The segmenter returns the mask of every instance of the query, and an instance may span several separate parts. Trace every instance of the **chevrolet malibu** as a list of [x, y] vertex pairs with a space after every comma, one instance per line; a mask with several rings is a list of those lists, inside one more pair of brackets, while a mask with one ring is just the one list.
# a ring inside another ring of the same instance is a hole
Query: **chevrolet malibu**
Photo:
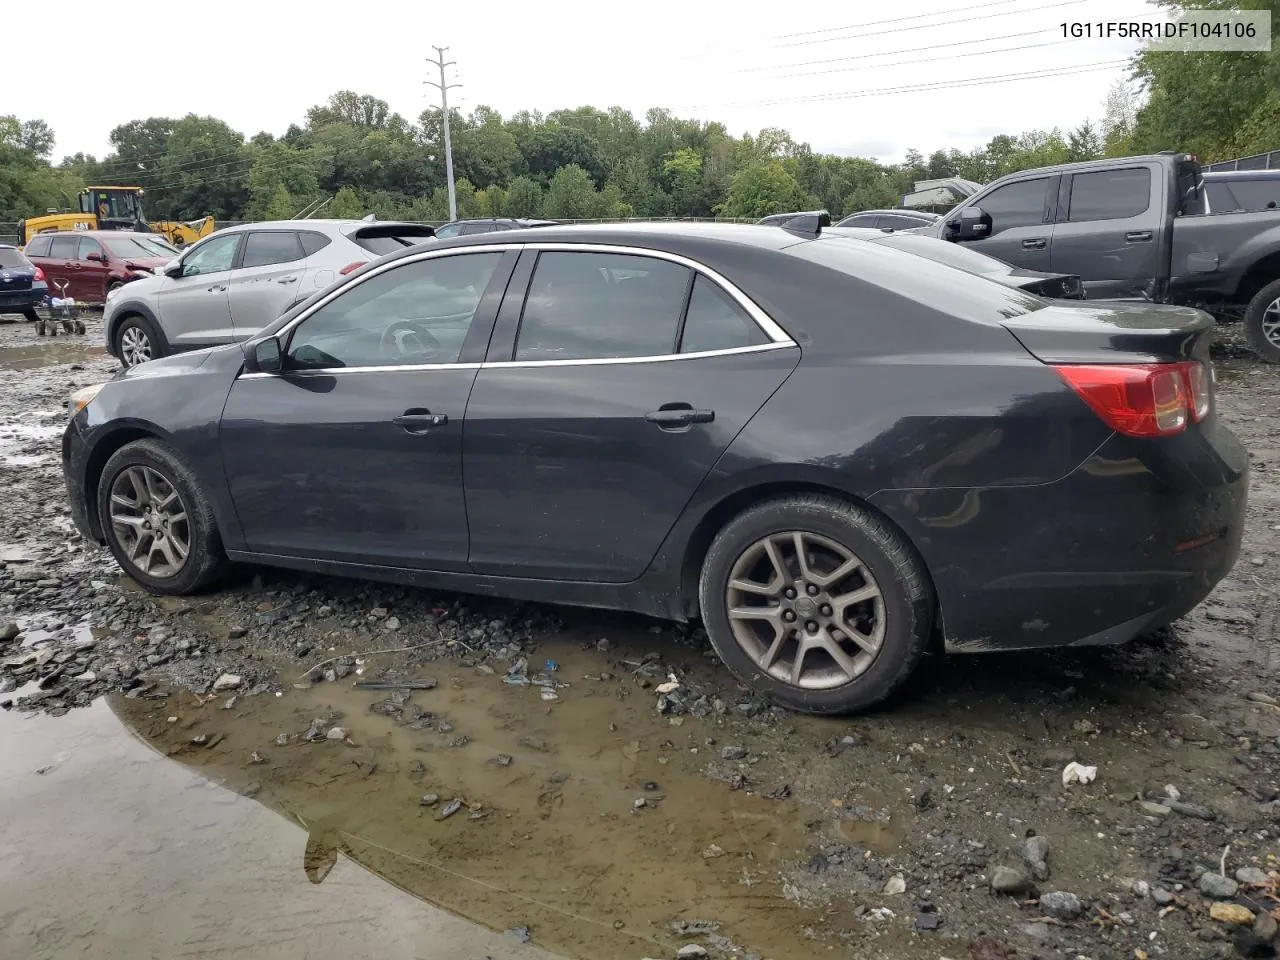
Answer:
[[354, 271], [243, 342], [146, 362], [73, 397], [62, 460], [76, 524], [87, 538], [105, 543], [125, 572], [154, 593], [188, 594], [212, 582], [229, 560], [274, 565], [483, 594], [627, 610], [680, 621], [699, 617], [727, 668], [761, 693], [802, 712], [831, 713], [865, 709], [895, 691], [934, 642], [955, 653], [1119, 643], [1174, 620], [1199, 603], [1232, 565], [1239, 550], [1248, 479], [1245, 451], [1216, 415], [1208, 347], [1213, 321], [1198, 310], [1131, 305], [1063, 306], [901, 250], [813, 231], [716, 224], [544, 226], [405, 248]]

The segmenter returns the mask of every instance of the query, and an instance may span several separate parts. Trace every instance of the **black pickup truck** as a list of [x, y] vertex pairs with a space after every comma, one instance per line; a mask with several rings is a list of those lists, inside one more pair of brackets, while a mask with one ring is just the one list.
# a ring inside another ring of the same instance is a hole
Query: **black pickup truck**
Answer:
[[1250, 343], [1265, 360], [1280, 362], [1280, 210], [1205, 213], [1203, 174], [1194, 156], [1166, 151], [1155, 155], [1075, 163], [1024, 171], [994, 181], [938, 222], [915, 231], [966, 245], [1018, 267], [1081, 276], [1089, 299], [1137, 299], [1199, 307], [1223, 320], [1242, 316]]

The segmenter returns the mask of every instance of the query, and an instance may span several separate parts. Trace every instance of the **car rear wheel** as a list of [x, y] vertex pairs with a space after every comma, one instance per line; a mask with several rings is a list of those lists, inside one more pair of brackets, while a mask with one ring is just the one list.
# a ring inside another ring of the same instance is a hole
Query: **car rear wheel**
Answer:
[[97, 489], [97, 509], [107, 544], [122, 570], [147, 589], [155, 593], [180, 595], [191, 593], [217, 578], [226, 561], [212, 509], [189, 467], [169, 448], [157, 440], [142, 440], [125, 445], [108, 459]]
[[815, 495], [790, 497], [762, 503], [733, 519], [715, 538], [704, 561], [698, 590], [703, 620], [714, 648], [733, 674], [754, 689], [797, 711], [818, 714], [846, 713], [866, 709], [890, 696], [911, 673], [925, 650], [933, 625], [933, 596], [922, 565], [900, 534], [872, 512], [839, 499]]
[[144, 317], [137, 315], [130, 315], [122, 321], [115, 334], [115, 351], [125, 368], [131, 368], [141, 363], [164, 356], [162, 342], [153, 325]]
[[1244, 319], [1245, 334], [1250, 345], [1261, 358], [1272, 363], [1280, 363], [1280, 279], [1262, 288], [1251, 300], [1245, 312]]

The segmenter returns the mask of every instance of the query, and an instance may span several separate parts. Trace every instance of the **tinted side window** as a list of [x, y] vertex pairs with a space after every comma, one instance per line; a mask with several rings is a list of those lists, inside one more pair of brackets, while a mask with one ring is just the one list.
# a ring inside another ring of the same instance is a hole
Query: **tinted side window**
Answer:
[[[1225, 183], [1214, 181], [1216, 182], [1204, 182], [1203, 191], [1207, 197], [1210, 210], [1215, 213], [1230, 212], [1236, 209], [1236, 201]], [[1203, 212], [1203, 205], [1189, 212]]]
[[673, 351], [690, 273], [686, 267], [652, 257], [618, 254], [552, 252], [539, 255], [522, 315], [515, 351], [515, 360], [597, 359], [670, 355]]
[[447, 238], [457, 236], [462, 229], [462, 225], [455, 223], [443, 225], [435, 230], [435, 235], [439, 238]]
[[87, 238], [80, 238], [77, 259], [87, 261], [89, 254], [97, 254], [100, 256], [105, 256], [102, 246], [95, 240]]
[[911, 218], [893, 215], [881, 215], [879, 225], [882, 228], [887, 227], [899, 230], [904, 229], [908, 229], [920, 226], [921, 222]]
[[695, 280], [683, 331], [680, 353], [692, 353], [762, 345], [770, 341], [744, 309], [717, 284], [701, 274]]
[[1012, 183], [997, 189], [977, 202], [978, 206], [992, 218], [991, 235], [1019, 226], [1037, 225], [1043, 222], [1048, 178], [1037, 179]]
[[1074, 222], [1129, 218], [1143, 213], [1150, 207], [1150, 171], [1146, 168], [1110, 170], [1073, 175], [1068, 220]]
[[77, 258], [78, 243], [79, 237], [73, 236], [60, 236], [52, 238], [50, 256], [57, 258], [73, 260]]
[[31, 240], [25, 247], [25, 253], [29, 256], [43, 257], [49, 255], [50, 243], [52, 238], [45, 236], [39, 236]]
[[873, 215], [861, 215], [852, 217], [840, 222], [839, 226], [844, 227], [875, 228], [877, 217]]
[[26, 268], [31, 265], [21, 251], [8, 247], [0, 247], [0, 268]]
[[289, 366], [299, 369], [315, 369], [457, 362], [482, 296], [503, 256], [499, 252], [438, 257], [398, 266], [352, 286], [299, 324], [288, 347]]
[[1234, 201], [1231, 207], [1218, 208], [1216, 205], [1214, 209], [1224, 213], [1227, 209], [1239, 209], [1247, 211], [1260, 211], [1275, 208], [1280, 202], [1280, 179], [1261, 179], [1259, 180], [1242, 180], [1230, 182], [1228, 186]]
[[211, 238], [195, 248], [183, 261], [182, 276], [184, 277], [225, 271], [231, 268], [241, 235], [237, 233]]
[[461, 231], [461, 235], [466, 236], [491, 232], [495, 229], [493, 225], [488, 223], [473, 223], [464, 225]]
[[246, 238], [242, 267], [246, 268], [281, 263], [286, 263], [302, 259], [304, 255], [296, 233], [289, 231], [271, 231], [269, 232], [252, 232]]
[[330, 238], [321, 233], [310, 231], [304, 231], [300, 233], [301, 243], [304, 251], [307, 256], [313, 255], [325, 247], [331, 242]]

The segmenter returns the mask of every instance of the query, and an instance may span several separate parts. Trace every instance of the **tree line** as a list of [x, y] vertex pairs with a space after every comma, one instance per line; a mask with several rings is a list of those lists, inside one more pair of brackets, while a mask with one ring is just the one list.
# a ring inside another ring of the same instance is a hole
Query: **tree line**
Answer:
[[[458, 215], [602, 219], [633, 217], [757, 217], [786, 210], [824, 208], [836, 215], [897, 204], [918, 180], [957, 175], [981, 183], [1032, 166], [1172, 149], [1192, 151], [1206, 162], [1280, 148], [1280, 44], [1267, 53], [1138, 53], [1127, 80], [1118, 81], [1102, 106], [1100, 119], [1064, 132], [1056, 128], [997, 136], [978, 149], [911, 150], [900, 164], [819, 153], [778, 127], [734, 136], [722, 123], [682, 118], [656, 107], [640, 118], [621, 108], [578, 107], [545, 113], [525, 111], [506, 117], [487, 107], [450, 114]], [[340, 90], [279, 136], [264, 131], [248, 138], [215, 116], [149, 117], [121, 124], [110, 132], [111, 152], [101, 159], [81, 153], [52, 162], [54, 133], [43, 120], [0, 116], [0, 222], [71, 205], [75, 195], [86, 183], [138, 184], [146, 189], [148, 215], [157, 219], [261, 220], [291, 218], [309, 205], [328, 199], [322, 216], [442, 221], [448, 218], [441, 111], [429, 108], [411, 122], [370, 94]], [[1165, 9], [1246, 7], [1273, 10], [1273, 25], [1280, 23], [1280, 0], [1152, 0]]]

